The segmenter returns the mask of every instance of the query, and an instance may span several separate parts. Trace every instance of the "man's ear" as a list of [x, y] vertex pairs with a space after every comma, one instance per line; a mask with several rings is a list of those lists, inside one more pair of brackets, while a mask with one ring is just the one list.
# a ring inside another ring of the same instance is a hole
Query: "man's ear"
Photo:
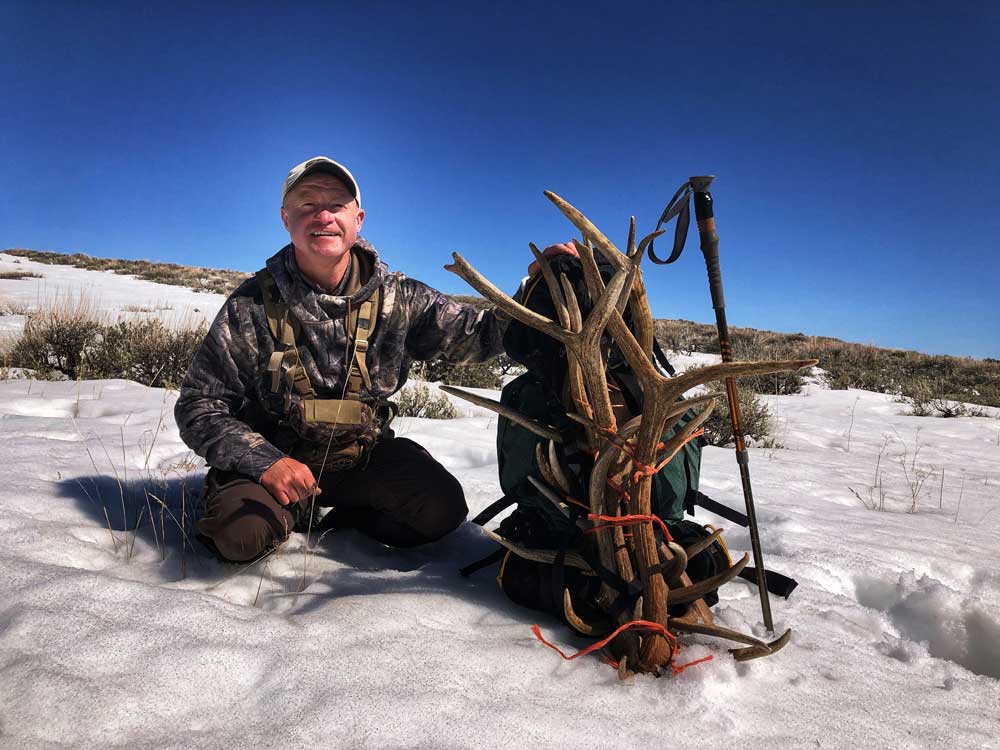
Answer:
[[365, 215], [365, 210], [359, 207], [357, 214], [357, 231], [360, 232], [363, 222]]
[[290, 231], [290, 224], [288, 215], [283, 205], [282, 205], [280, 209], [281, 219], [286, 231]]

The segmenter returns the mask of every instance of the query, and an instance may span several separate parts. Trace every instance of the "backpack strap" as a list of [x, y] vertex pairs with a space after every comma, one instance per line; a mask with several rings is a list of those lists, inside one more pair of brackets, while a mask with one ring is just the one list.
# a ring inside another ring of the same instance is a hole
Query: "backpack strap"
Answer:
[[304, 418], [307, 423], [331, 422], [343, 425], [359, 425], [363, 420], [360, 397], [362, 385], [370, 390], [371, 382], [367, 362], [368, 340], [375, 328], [381, 295], [381, 287], [356, 310], [352, 311], [349, 305], [345, 323], [349, 350], [354, 350], [344, 399], [318, 399], [299, 357], [296, 339], [300, 331], [300, 325], [281, 296], [271, 273], [265, 268], [257, 272], [256, 276], [261, 287], [265, 313], [269, 327], [277, 345], [268, 362], [267, 371], [270, 375], [270, 388], [272, 393], [279, 393], [282, 378], [290, 388], [285, 395], [286, 411], [291, 405], [291, 390], [300, 396]]
[[359, 310], [349, 309], [345, 323], [349, 339], [349, 345], [354, 351], [345, 398], [359, 402], [362, 383], [365, 388], [371, 389], [371, 380], [366, 361], [368, 349], [368, 340], [374, 330], [377, 320], [382, 287], [378, 287], [370, 298], [363, 302]]

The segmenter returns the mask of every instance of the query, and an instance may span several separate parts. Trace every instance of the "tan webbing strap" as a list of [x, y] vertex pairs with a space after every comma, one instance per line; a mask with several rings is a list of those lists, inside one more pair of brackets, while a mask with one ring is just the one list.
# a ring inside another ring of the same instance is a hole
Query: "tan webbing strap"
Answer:
[[360, 401], [361, 386], [371, 389], [370, 374], [366, 362], [368, 339], [374, 330], [378, 313], [381, 288], [377, 288], [372, 296], [362, 304], [359, 310], [348, 309], [345, 324], [349, 347], [354, 349], [344, 400], [316, 399], [308, 376], [299, 359], [296, 343], [297, 325], [277, 290], [276, 283], [266, 267], [256, 273], [261, 288], [266, 316], [271, 333], [283, 348], [275, 350], [269, 359], [267, 370], [271, 376], [271, 391], [279, 393], [282, 364], [287, 365], [283, 376], [290, 389], [302, 397], [305, 418], [307, 422], [335, 422], [347, 425], [359, 424], [361, 420]]
[[360, 400], [361, 386], [371, 389], [371, 380], [366, 361], [368, 348], [368, 339], [374, 330], [377, 319], [381, 288], [377, 288], [371, 297], [363, 303], [358, 311], [349, 310], [346, 322], [347, 333], [353, 340], [354, 355], [348, 379], [348, 386], [344, 397], [354, 400]]

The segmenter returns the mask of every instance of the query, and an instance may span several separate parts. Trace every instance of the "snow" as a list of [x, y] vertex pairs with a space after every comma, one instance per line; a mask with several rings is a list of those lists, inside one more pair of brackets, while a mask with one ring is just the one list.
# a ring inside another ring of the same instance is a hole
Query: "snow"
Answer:
[[[225, 295], [195, 291], [185, 288], [143, 280], [132, 276], [60, 265], [51, 265], [0, 252], [0, 274], [18, 272], [39, 274], [40, 278], [0, 279], [0, 313], [8, 302], [19, 307], [36, 308], [54, 304], [73, 305], [82, 303], [110, 320], [133, 318], [159, 318], [169, 325], [193, 327], [204, 321], [209, 324], [225, 299]], [[24, 315], [0, 315], [0, 335], [16, 335], [23, 327]]]
[[[942, 419], [912, 417], [886, 394], [827, 390], [814, 382], [799, 396], [768, 397], [782, 448], [752, 448], [750, 465], [766, 563], [800, 582], [788, 601], [772, 597], [776, 629], [793, 628], [793, 642], [773, 657], [737, 664], [718, 640], [688, 637], [680, 661], [715, 657], [672, 678], [638, 677], [626, 682], [592, 656], [566, 663], [531, 635], [532, 622], [566, 652], [588, 645], [553, 619], [513, 605], [498, 591], [491, 568], [464, 580], [455, 571], [494, 548], [470, 523], [436, 545], [405, 551], [387, 549], [352, 531], [317, 538], [296, 533], [277, 553], [249, 569], [217, 562], [182, 542], [180, 518], [197, 493], [205, 467], [181, 442], [171, 413], [177, 393], [124, 381], [41, 382], [13, 377], [0, 384], [0, 731], [1, 748], [240, 748], [253, 747], [416, 748], [603, 747], [864, 748], [1000, 748], [1000, 512], [1000, 420], [989, 417]], [[473, 515], [498, 497], [494, 416], [462, 402], [460, 419], [445, 421], [400, 419], [397, 431], [423, 444], [461, 479]], [[140, 299], [192, 305], [210, 317], [223, 298], [109, 274], [23, 262], [15, 267], [47, 274], [43, 288], [73, 291], [88, 285], [111, 316]], [[739, 581], [723, 588], [715, 614], [721, 624], [764, 636], [757, 591]], [[743, 501], [733, 452], [709, 447], [704, 454], [701, 489], [717, 500], [738, 508]], [[748, 532], [704, 512], [698, 520], [721, 523], [735, 555], [749, 550]], [[0, 282], [0, 300], [18, 290], [32, 304], [30, 280]], [[884, 512], [867, 509], [854, 493], [877, 502], [885, 491]], [[692, 355], [680, 364], [710, 363], [711, 355]]]

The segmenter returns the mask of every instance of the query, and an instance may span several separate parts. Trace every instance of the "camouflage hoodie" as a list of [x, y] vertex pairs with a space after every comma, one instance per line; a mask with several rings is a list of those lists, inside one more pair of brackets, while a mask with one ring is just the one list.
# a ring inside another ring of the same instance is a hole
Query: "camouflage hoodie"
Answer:
[[[454, 363], [484, 361], [502, 352], [502, 337], [506, 322], [493, 313], [459, 305], [425, 284], [388, 270], [368, 241], [360, 239], [352, 249], [352, 274], [360, 271], [359, 290], [345, 297], [326, 293], [306, 279], [299, 269], [290, 244], [269, 259], [266, 264], [290, 313], [301, 323], [301, 332], [296, 341], [301, 362], [319, 398], [342, 398], [349, 367], [345, 318], [348, 308], [357, 309], [381, 284], [383, 292], [377, 323], [369, 342], [367, 361], [372, 383], [371, 390], [362, 389], [361, 400], [370, 403], [388, 396], [403, 387], [412, 360], [442, 359]], [[183, 441], [215, 468], [240, 472], [257, 480], [276, 461], [286, 455], [298, 437], [283, 423], [282, 399], [271, 393], [267, 364], [276, 346], [265, 313], [260, 285], [255, 277], [246, 281], [227, 299], [188, 369], [174, 413]]]

